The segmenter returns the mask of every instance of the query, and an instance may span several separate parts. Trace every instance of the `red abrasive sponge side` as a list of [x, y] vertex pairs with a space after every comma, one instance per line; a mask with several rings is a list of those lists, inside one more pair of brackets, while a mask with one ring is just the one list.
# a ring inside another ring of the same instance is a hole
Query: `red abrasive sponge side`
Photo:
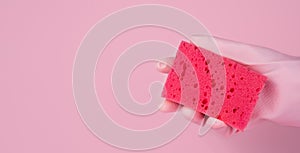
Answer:
[[[205, 49], [195, 46], [194, 44], [182, 41], [179, 47], [179, 51], [177, 52], [172, 69], [169, 73], [166, 81], [162, 96], [171, 101], [182, 104], [206, 115], [214, 117], [239, 130], [243, 131], [250, 119], [258, 98], [259, 93], [263, 88], [267, 78], [257, 72], [250, 69], [244, 65], [228, 58], [223, 57]], [[224, 73], [223, 82], [220, 78], [220, 72]], [[221, 66], [224, 70], [217, 71]]]

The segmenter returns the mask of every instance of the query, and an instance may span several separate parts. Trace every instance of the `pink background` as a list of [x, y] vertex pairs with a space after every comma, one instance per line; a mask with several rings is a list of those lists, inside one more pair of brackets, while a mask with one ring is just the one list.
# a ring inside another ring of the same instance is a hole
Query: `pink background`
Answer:
[[[83, 123], [76, 109], [72, 93], [72, 68], [77, 49], [86, 32], [98, 21], [105, 16], [122, 8], [144, 3], [137, 1], [118, 1], [102, 2], [94, 0], [81, 1], [56, 0], [45, 2], [29, 0], [25, 1], [7, 0], [0, 2], [0, 68], [1, 72], [0, 81], [0, 100], [1, 104], [0, 113], [0, 152], [7, 153], [26, 152], [30, 153], [47, 152], [130, 152], [118, 149], [104, 143], [94, 136]], [[226, 38], [270, 47], [291, 55], [300, 56], [300, 38], [299, 1], [291, 0], [283, 2], [267, 0], [263, 1], [255, 0], [242, 2], [238, 0], [220, 1], [211, 0], [209, 1], [164, 2], [158, 1], [150, 1], [146, 3], [155, 3], [169, 5], [184, 10], [194, 16], [206, 26], [212, 34]], [[244, 133], [227, 138], [212, 132], [204, 137], [197, 137], [198, 126], [193, 124], [177, 139], [164, 146], [147, 152], [205, 152], [209, 153], [220, 152], [236, 153], [241, 152], [299, 152], [300, 129], [291, 127], [283, 127], [269, 122], [265, 122], [254, 129]], [[105, 107], [113, 119], [129, 127], [136, 128], [148, 128], [162, 123], [171, 115], [158, 112], [147, 120], [128, 115], [112, 103], [106, 102]], [[152, 79], [140, 80], [142, 74], [149, 73], [156, 79], [162, 79], [162, 75], [155, 72], [152, 64], [145, 64], [143, 69], [139, 69], [134, 72], [135, 82], [148, 82]], [[169, 41], [176, 45], [179, 40], [173, 39], [167, 40], [163, 32], [158, 35], [146, 35], [160, 29], [145, 29], [144, 40], [157, 38]], [[137, 100], [148, 100], [144, 90], [139, 90], [144, 92], [133, 94]], [[124, 36], [129, 41], [118, 41], [124, 45], [128, 45], [140, 40]], [[96, 76], [99, 83], [101, 68], [97, 67]], [[140, 89], [134, 82], [132, 86], [133, 91]], [[128, 118], [130, 122], [122, 122], [121, 116]], [[145, 90], [147, 84], [140, 84]], [[97, 87], [99, 93], [102, 87]], [[130, 35], [134, 35], [135, 30]], [[121, 47], [116, 49], [125, 49]]]

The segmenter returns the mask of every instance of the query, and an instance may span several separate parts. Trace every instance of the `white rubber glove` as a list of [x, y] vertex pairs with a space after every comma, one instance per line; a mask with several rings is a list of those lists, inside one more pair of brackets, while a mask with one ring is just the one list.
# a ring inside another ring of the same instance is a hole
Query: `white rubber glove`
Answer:
[[[262, 47], [228, 40], [216, 37], [202, 36], [192, 36], [192, 42], [201, 47], [212, 50], [207, 43], [214, 39], [222, 56], [227, 57], [247, 65], [251, 68], [268, 77], [265, 88], [261, 92], [249, 124], [245, 130], [247, 130], [249, 126], [259, 123], [258, 121], [264, 119], [288, 126], [295, 126], [300, 127], [300, 57], [295, 57], [284, 54], [271, 49]], [[193, 118], [193, 122], [200, 123], [204, 116], [200, 113], [195, 113], [194, 118], [192, 115], [194, 110], [184, 107], [180, 109], [187, 118]], [[165, 101], [160, 110], [169, 112], [177, 110], [177, 104], [172, 102]], [[167, 73], [171, 68], [163, 63], [158, 63], [158, 70]], [[218, 120], [212, 128], [224, 128], [231, 129], [226, 124]], [[167, 58], [165, 63], [172, 64], [172, 58]]]

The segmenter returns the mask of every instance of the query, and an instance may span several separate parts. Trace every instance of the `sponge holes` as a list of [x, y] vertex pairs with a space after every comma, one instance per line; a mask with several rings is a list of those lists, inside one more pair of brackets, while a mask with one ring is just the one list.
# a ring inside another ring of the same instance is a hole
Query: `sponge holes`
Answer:
[[230, 63], [229, 62], [228, 67], [235, 69], [237, 68], [237, 64], [235, 63]]
[[[240, 108], [241, 107], [236, 107], [231, 110], [226, 109], [228, 110], [225, 110], [225, 113], [237, 113]], [[240, 116], [244, 114], [244, 112], [242, 112]]]

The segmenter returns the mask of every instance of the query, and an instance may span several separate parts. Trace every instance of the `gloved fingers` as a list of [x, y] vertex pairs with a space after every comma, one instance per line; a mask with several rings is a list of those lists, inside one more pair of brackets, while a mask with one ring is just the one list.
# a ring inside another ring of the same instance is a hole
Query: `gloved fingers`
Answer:
[[234, 135], [236, 133], [238, 133], [238, 130], [233, 128], [229, 126], [225, 126], [221, 128], [217, 128], [211, 131], [213, 131], [213, 132], [218, 134], [222, 136], [228, 137]]
[[216, 120], [213, 126], [211, 127], [214, 129], [222, 128], [227, 126], [223, 121], [216, 119]]
[[232, 59], [247, 65], [254, 65], [267, 64], [294, 59], [298, 59], [300, 58], [290, 56], [268, 48], [248, 44], [230, 40], [225, 39], [217, 37], [204, 35], [194, 35], [192, 36], [191, 37], [191, 41], [196, 45], [202, 48], [204, 48], [222, 56]]
[[203, 120], [200, 126], [198, 134], [201, 136], [203, 136], [209, 132], [209, 131], [214, 125], [217, 119], [212, 117], [207, 116], [205, 115]]
[[179, 104], [168, 100], [167, 100], [163, 101], [163, 102], [159, 107], [160, 111], [165, 112], [173, 112], [177, 111], [180, 106]]
[[164, 73], [169, 73], [169, 71], [170, 71], [174, 61], [174, 57], [167, 57], [169, 58], [165, 58], [161, 60], [158, 62], [157, 61], [157, 65], [156, 67], [159, 72]]
[[[178, 110], [180, 110], [183, 115], [186, 119], [191, 121], [196, 124], [201, 125], [202, 121], [204, 120], [204, 116], [203, 114], [192, 109], [184, 106], [181, 106], [180, 104], [167, 100], [165, 100], [160, 107], [160, 110], [163, 112], [174, 112]], [[229, 126], [222, 121], [216, 119], [212, 128], [213, 129], [217, 131], [217, 133], [224, 135], [231, 135], [236, 132], [234, 129]]]
[[225, 136], [229, 136], [237, 132], [238, 130], [229, 126], [223, 122], [215, 118], [211, 117], [205, 116], [202, 122], [201, 126], [199, 130], [199, 135], [202, 136], [204, 136], [212, 127], [213, 131], [214, 131], [221, 135]]
[[204, 117], [205, 116], [201, 113], [193, 110], [193, 109], [183, 106], [180, 110], [181, 112], [184, 116], [186, 118], [189, 120], [193, 121], [192, 122], [200, 125]]
[[162, 102], [159, 107], [159, 110], [163, 112], [174, 112], [178, 110], [181, 106], [177, 103], [167, 100], [166, 100]]

